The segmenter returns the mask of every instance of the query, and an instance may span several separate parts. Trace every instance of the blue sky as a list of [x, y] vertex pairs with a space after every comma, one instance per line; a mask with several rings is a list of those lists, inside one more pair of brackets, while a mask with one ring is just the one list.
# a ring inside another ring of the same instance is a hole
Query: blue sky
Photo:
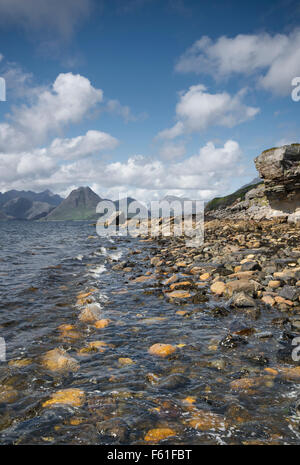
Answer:
[[263, 149], [298, 141], [300, 103], [291, 99], [291, 79], [300, 75], [300, 4], [292, 0], [243, 2], [237, 1], [147, 0], [52, 0], [0, 0], [0, 75], [6, 79], [8, 101], [0, 103], [0, 191], [14, 188], [40, 191], [48, 188], [63, 195], [79, 185], [89, 185], [101, 195], [116, 198], [120, 192], [145, 200], [159, 198], [168, 193], [206, 200], [231, 192], [256, 176], [253, 160]]

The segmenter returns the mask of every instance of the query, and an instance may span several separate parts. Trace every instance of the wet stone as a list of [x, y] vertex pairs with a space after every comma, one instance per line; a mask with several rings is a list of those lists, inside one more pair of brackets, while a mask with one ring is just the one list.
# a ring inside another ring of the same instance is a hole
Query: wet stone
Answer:
[[173, 374], [169, 376], [160, 381], [157, 385], [159, 388], [172, 390], [173, 389], [179, 389], [184, 387], [188, 385], [189, 383], [189, 379], [185, 376], [181, 374]]
[[279, 296], [284, 298], [285, 299], [293, 301], [297, 299], [300, 294], [300, 290], [295, 287], [287, 285], [284, 285], [283, 287], [278, 293]]
[[97, 429], [103, 441], [107, 440], [111, 442], [125, 443], [128, 437], [129, 431], [126, 422], [121, 419], [117, 418], [113, 418], [108, 420], [100, 422], [96, 424]]
[[247, 343], [246, 339], [240, 336], [236, 335], [228, 334], [221, 340], [219, 344], [221, 348], [230, 349], [247, 344]]

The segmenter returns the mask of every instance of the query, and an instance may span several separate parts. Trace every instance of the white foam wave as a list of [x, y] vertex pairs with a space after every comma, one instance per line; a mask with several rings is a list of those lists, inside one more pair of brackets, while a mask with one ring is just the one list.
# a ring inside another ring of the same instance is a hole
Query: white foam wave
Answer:
[[89, 274], [92, 274], [94, 276], [99, 276], [106, 271], [106, 267], [102, 264], [96, 267], [97, 268], [91, 269], [89, 270]]

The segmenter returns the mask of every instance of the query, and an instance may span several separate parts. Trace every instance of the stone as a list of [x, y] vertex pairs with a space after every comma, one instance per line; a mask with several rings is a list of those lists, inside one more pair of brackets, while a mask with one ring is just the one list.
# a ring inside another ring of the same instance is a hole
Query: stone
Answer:
[[151, 275], [147, 275], [149, 276], [142, 276], [138, 277], [131, 281], [133, 283], [143, 283], [149, 280], [153, 279], [153, 276]]
[[3, 384], [1, 385], [0, 383], [0, 403], [12, 403], [16, 401], [18, 397], [18, 392], [12, 386]]
[[102, 329], [108, 326], [110, 322], [110, 320], [108, 319], [99, 319], [101, 320], [97, 320], [94, 325], [97, 329]]
[[174, 373], [159, 381], [158, 386], [161, 388], [170, 390], [183, 388], [185, 386], [189, 383], [189, 379], [185, 376], [179, 373]]
[[265, 193], [272, 207], [278, 210], [283, 210], [287, 209], [291, 214], [299, 205], [300, 158], [300, 144], [292, 144], [264, 151], [255, 160], [256, 167], [264, 181], [265, 185]]
[[268, 286], [273, 289], [276, 289], [281, 286], [281, 282], [278, 280], [272, 280], [268, 282]]
[[32, 360], [28, 358], [26, 358], [22, 359], [10, 360], [8, 363], [9, 366], [16, 368], [22, 368], [27, 366], [31, 364], [32, 362]]
[[280, 374], [284, 379], [295, 382], [300, 382], [300, 366], [295, 366], [297, 367], [278, 367], [278, 370]]
[[79, 339], [81, 336], [80, 332], [76, 330], [76, 329], [75, 325], [67, 324], [63, 324], [59, 326], [58, 329], [60, 332], [60, 336], [61, 338], [72, 339]]
[[82, 390], [74, 388], [75, 389], [68, 389], [60, 390], [54, 393], [50, 398], [50, 399], [43, 403], [42, 405], [44, 408], [65, 405], [79, 407], [84, 404], [85, 398], [85, 394]]
[[173, 275], [167, 279], [163, 281], [163, 284], [167, 286], [168, 285], [172, 284], [178, 281], [179, 280], [179, 276], [175, 274]]
[[234, 295], [232, 299], [232, 304], [237, 307], [256, 307], [256, 303], [254, 299], [246, 294], [242, 291], [235, 294]]
[[101, 306], [98, 304], [91, 304], [82, 310], [79, 316], [79, 320], [83, 322], [90, 323], [95, 322], [95, 321], [100, 319], [101, 313]]
[[176, 351], [176, 347], [170, 344], [158, 343], [157, 343], [153, 345], [148, 349], [149, 354], [158, 356], [162, 357], [166, 357], [172, 354]]
[[236, 335], [229, 334], [223, 338], [220, 342], [220, 347], [228, 349], [236, 348], [240, 345], [248, 344], [247, 343], [246, 339], [240, 336]]
[[251, 391], [256, 388], [262, 385], [267, 385], [265, 386], [271, 385], [272, 381], [272, 376], [266, 375], [262, 375], [264, 376], [254, 377], [253, 378], [247, 377], [241, 378], [237, 380], [232, 381], [230, 384], [231, 389], [234, 391]]
[[220, 281], [216, 281], [216, 282], [212, 284], [210, 288], [211, 292], [215, 294], [220, 296], [225, 292], [226, 286], [224, 282]]
[[105, 342], [101, 341], [92, 341], [87, 344], [87, 347], [82, 348], [76, 353], [80, 356], [91, 355], [89, 354], [95, 353], [104, 352], [107, 345]]
[[65, 350], [60, 348], [56, 348], [47, 352], [42, 358], [41, 362], [43, 367], [51, 371], [55, 372], [59, 372], [78, 371], [79, 367], [79, 364], [76, 359], [72, 358]]
[[242, 280], [244, 279], [240, 280], [230, 281], [226, 284], [226, 288], [225, 293], [230, 297], [236, 292], [243, 291], [247, 293], [253, 293], [255, 290], [255, 286], [253, 282], [254, 281]]
[[158, 266], [159, 262], [161, 262], [161, 257], [153, 257], [152, 259], [151, 257], [150, 264], [154, 266]]
[[298, 299], [298, 297], [300, 294], [299, 290], [295, 287], [287, 285], [284, 285], [282, 289], [278, 292], [279, 296], [283, 297], [284, 299], [293, 301]]
[[260, 270], [261, 268], [259, 264], [257, 262], [253, 261], [246, 261], [246, 262], [242, 264], [241, 271], [249, 271]]
[[255, 271], [239, 271], [230, 275], [229, 278], [234, 279], [234, 278], [241, 279], [250, 279], [255, 273]]
[[203, 273], [205, 274], [201, 274], [199, 278], [201, 281], [205, 281], [209, 279], [211, 277], [210, 273]]
[[110, 442], [114, 441], [118, 441], [119, 443], [123, 443], [127, 441], [128, 436], [129, 432], [126, 422], [121, 419], [117, 418], [112, 418], [106, 421], [98, 422], [96, 425], [98, 431], [100, 435], [109, 438]]
[[276, 303], [281, 304], [287, 305], [288, 306], [292, 306], [294, 305], [292, 301], [287, 300], [280, 296], [276, 296], [274, 299]]
[[203, 431], [214, 430], [225, 430], [225, 424], [224, 419], [222, 416], [209, 412], [210, 411], [198, 410], [188, 422], [189, 426], [197, 430]]
[[144, 438], [145, 441], [148, 442], [154, 443], [154, 444], [164, 439], [174, 436], [176, 436], [176, 432], [173, 429], [169, 428], [156, 428], [148, 431]]
[[192, 283], [188, 281], [182, 281], [180, 282], [176, 282], [170, 285], [170, 290], [172, 291], [178, 289], [187, 289], [191, 287], [192, 285]]
[[178, 290], [176, 291], [170, 292], [167, 294], [168, 298], [173, 299], [186, 299], [192, 297], [192, 294], [190, 292], [182, 290]]
[[266, 304], [272, 306], [274, 306], [275, 302], [274, 298], [272, 296], [266, 295], [267, 296], [263, 296], [261, 300]]
[[118, 359], [118, 363], [121, 365], [131, 365], [135, 363], [131, 358], [126, 358], [122, 357]]

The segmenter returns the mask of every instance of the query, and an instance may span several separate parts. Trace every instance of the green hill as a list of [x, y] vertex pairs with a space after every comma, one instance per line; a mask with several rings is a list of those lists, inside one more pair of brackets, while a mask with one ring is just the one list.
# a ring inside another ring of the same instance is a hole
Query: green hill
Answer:
[[223, 209], [231, 205], [238, 199], [242, 200], [241, 201], [245, 199], [245, 194], [262, 183], [262, 181], [255, 184], [252, 184], [239, 189], [235, 192], [229, 195], [222, 197], [217, 197], [208, 202], [205, 208], [205, 212], [209, 212], [210, 211], [219, 209]]

